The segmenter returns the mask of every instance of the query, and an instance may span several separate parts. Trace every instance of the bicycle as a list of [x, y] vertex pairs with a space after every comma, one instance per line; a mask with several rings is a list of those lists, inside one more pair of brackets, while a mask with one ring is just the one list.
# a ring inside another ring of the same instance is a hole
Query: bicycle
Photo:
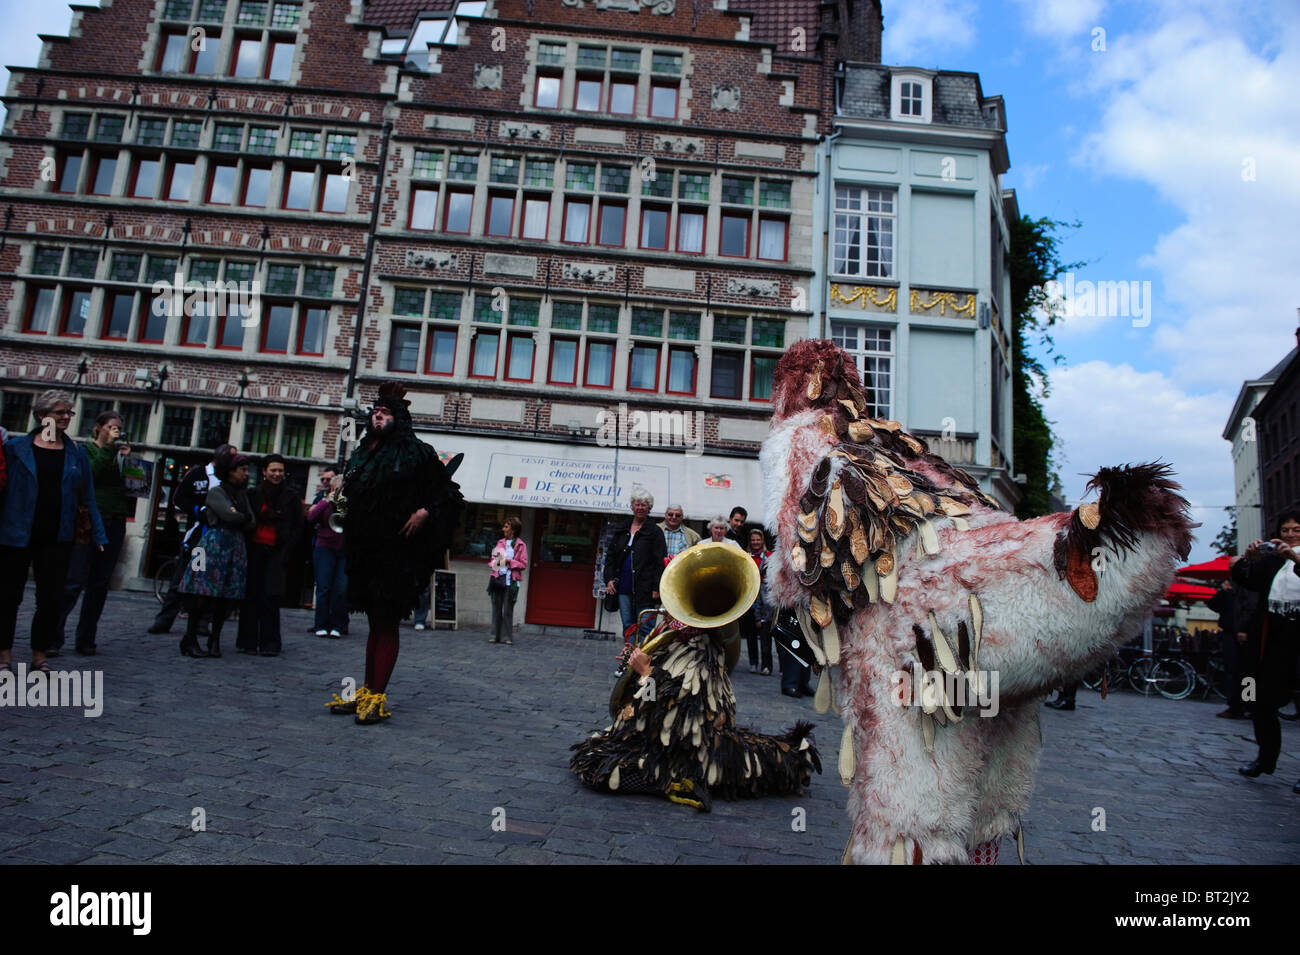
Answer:
[[165, 602], [171, 586], [171, 580], [177, 564], [177, 558], [169, 558], [160, 564], [154, 575], [154, 593], [160, 604]]
[[1128, 682], [1128, 672], [1135, 658], [1141, 655], [1141, 648], [1126, 644], [1117, 648], [1116, 653], [1102, 665], [1082, 678], [1083, 685], [1092, 690], [1100, 691], [1104, 675], [1108, 693], [1123, 688]]
[[1178, 655], [1181, 651], [1168, 652], [1168, 640], [1162, 640], [1160, 646], [1151, 654], [1143, 653], [1130, 667], [1127, 675], [1130, 685], [1144, 695], [1149, 695], [1153, 689], [1166, 699], [1179, 700], [1186, 698], [1197, 685], [1197, 674], [1195, 669]]

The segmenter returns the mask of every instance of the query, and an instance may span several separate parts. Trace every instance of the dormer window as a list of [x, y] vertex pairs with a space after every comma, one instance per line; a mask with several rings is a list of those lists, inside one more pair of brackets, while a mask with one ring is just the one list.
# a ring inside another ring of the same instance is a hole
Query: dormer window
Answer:
[[932, 84], [930, 75], [917, 73], [899, 73], [892, 76], [892, 101], [891, 118], [895, 120], [926, 123], [932, 122]]

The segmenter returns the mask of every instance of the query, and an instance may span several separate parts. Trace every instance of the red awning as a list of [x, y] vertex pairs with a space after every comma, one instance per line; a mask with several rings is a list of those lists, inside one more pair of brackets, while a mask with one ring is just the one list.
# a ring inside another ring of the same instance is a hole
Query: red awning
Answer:
[[1180, 581], [1176, 581], [1171, 584], [1166, 593], [1164, 599], [1173, 602], [1193, 602], [1209, 600], [1217, 593], [1216, 588], [1192, 584]]
[[1224, 555], [1212, 561], [1183, 567], [1176, 570], [1176, 575], [1180, 577], [1186, 577], [1195, 579], [1219, 581], [1227, 579], [1230, 575], [1229, 558]]

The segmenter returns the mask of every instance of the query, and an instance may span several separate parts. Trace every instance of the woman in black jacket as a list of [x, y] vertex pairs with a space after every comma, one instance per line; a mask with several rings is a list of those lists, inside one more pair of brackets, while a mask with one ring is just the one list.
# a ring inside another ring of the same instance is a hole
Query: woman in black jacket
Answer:
[[[648, 518], [653, 505], [653, 497], [644, 488], [635, 488], [631, 498], [633, 517], [615, 532], [607, 549], [603, 575], [607, 594], [618, 594], [620, 612], [625, 636], [635, 624], [640, 611], [656, 606], [659, 598], [658, 587], [667, 554], [666, 542], [662, 530]], [[642, 636], [651, 629], [654, 618], [647, 616], [640, 629]]]
[[286, 561], [293, 555], [304, 517], [301, 493], [286, 477], [285, 459], [277, 454], [270, 454], [262, 462], [262, 481], [249, 495], [255, 521], [248, 550], [248, 573], [246, 595], [240, 613], [236, 647], [239, 652], [251, 655], [274, 656], [281, 652], [280, 604], [285, 585]]
[[[1260, 605], [1251, 622], [1252, 643], [1260, 647], [1254, 714], [1254, 727], [1259, 753], [1255, 761], [1238, 771], [1250, 777], [1273, 773], [1281, 747], [1281, 731], [1277, 710], [1290, 701], [1300, 645], [1300, 511], [1285, 511], [1278, 519], [1277, 536], [1271, 541], [1254, 541], [1232, 568], [1232, 577], [1241, 587], [1260, 593]], [[1293, 790], [1300, 793], [1300, 781]]]

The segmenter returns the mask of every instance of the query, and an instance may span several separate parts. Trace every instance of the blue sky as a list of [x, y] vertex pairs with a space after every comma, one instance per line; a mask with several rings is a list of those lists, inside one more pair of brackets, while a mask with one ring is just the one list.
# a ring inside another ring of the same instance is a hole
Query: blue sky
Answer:
[[[1146, 0], [1122, 3], [1095, 0], [884, 0], [885, 63], [977, 72], [985, 94], [1004, 97], [1011, 167], [1003, 185], [1016, 189], [1023, 214], [1082, 223], [1064, 234], [1062, 260], [1086, 262], [1076, 280], [1151, 283], [1151, 323], [1137, 328], [1129, 317], [1071, 316], [1054, 331], [1061, 363], [1051, 365], [1047, 409], [1059, 438], [1060, 470], [1069, 502], [1080, 500], [1087, 474], [1107, 465], [1161, 458], [1173, 463], [1203, 526], [1192, 559], [1209, 559], [1211, 542], [1234, 495], [1230, 447], [1220, 436], [1240, 383], [1269, 369], [1294, 346], [1300, 291], [1300, 5], [1296, 0]], [[6, 30], [0, 36], [0, 64], [36, 64], [39, 33], [66, 34], [72, 12], [61, 3], [0, 0]]]
[[1044, 404], [1060, 440], [1061, 473], [1068, 501], [1079, 501], [1087, 474], [1104, 465], [1159, 458], [1172, 462], [1203, 524], [1192, 557], [1203, 560], [1235, 494], [1230, 446], [1220, 437], [1241, 382], [1265, 372], [1294, 347], [1300, 292], [1300, 7], [1294, 0], [1263, 0], [1247, 5], [1217, 0], [1181, 0], [1117, 3], [1100, 0], [911, 0], [884, 2], [884, 62], [978, 72], [985, 94], [1004, 96], [1011, 168], [1005, 178], [1024, 214], [1082, 223], [1064, 234], [1062, 260], [1089, 263], [1076, 272], [1076, 280], [1151, 282], [1151, 323], [1137, 328], [1129, 317], [1070, 317], [1053, 333], [1063, 362], [1050, 367], [1050, 396]]

